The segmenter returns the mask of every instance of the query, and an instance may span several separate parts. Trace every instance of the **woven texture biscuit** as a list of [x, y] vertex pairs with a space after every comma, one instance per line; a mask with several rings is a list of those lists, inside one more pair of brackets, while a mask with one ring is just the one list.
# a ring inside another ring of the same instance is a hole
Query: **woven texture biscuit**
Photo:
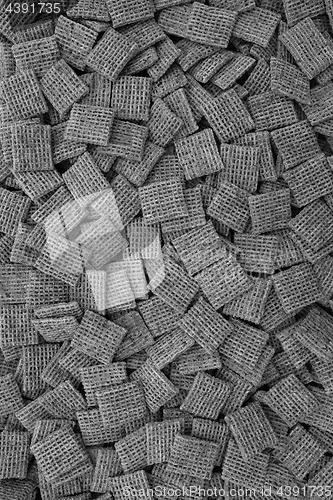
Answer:
[[50, 434], [55, 431], [70, 423], [65, 419], [49, 419], [43, 419], [37, 421], [35, 427], [31, 440], [32, 445], [42, 440]]
[[202, 59], [207, 58], [215, 53], [219, 49], [212, 47], [207, 46], [188, 40], [184, 39], [177, 42], [176, 46], [180, 49], [181, 53], [178, 59], [179, 64], [183, 70], [183, 71], [187, 71]]
[[35, 40], [27, 41], [13, 45], [13, 54], [18, 71], [26, 71], [33, 70], [38, 78], [42, 77], [57, 61], [60, 57], [59, 49], [55, 37], [51, 36]]
[[230, 413], [226, 418], [228, 424], [236, 442], [243, 456], [244, 460], [248, 461], [267, 448], [273, 447], [277, 442], [277, 438], [272, 428], [259, 403], [252, 403], [234, 413]]
[[109, 10], [113, 25], [116, 28], [124, 25], [131, 24], [135, 22], [144, 21], [148, 19], [153, 18], [153, 9], [151, 3], [147, 0], [140, 0], [139, 2], [133, 1], [129, 3], [124, 1], [120, 2], [116, 2], [113, 0], [107, 0], [108, 10]]
[[240, 38], [243, 40], [257, 44], [261, 47], [266, 48], [280, 20], [280, 16], [271, 11], [258, 7], [256, 7], [248, 12], [240, 13], [237, 18], [232, 32], [233, 36]]
[[88, 88], [80, 79], [65, 61], [62, 59], [50, 67], [41, 80], [41, 87], [44, 94], [58, 112], [62, 115], [69, 111], [73, 104], [78, 101], [88, 92]]
[[100, 313], [104, 313], [105, 309], [105, 299], [106, 277], [105, 271], [86, 270], [81, 276], [79, 280], [71, 291], [71, 299], [77, 301], [82, 309], [88, 309]]
[[311, 479], [309, 483], [310, 486], [318, 487], [320, 484], [324, 483], [328, 483], [332, 480], [333, 470], [333, 464], [332, 460], [316, 474]]
[[173, 244], [181, 260], [190, 276], [193, 276], [197, 273], [211, 264], [221, 259], [226, 254], [226, 250], [213, 226], [210, 221], [203, 226], [196, 228], [173, 240]]
[[202, 5], [201, 3], [195, 2], [192, 9], [187, 28], [187, 37], [193, 41], [208, 45], [216, 46], [222, 48], [226, 48], [229, 42], [230, 38], [236, 19], [236, 15], [234, 12]]
[[269, 335], [265, 332], [263, 332], [238, 320], [233, 321], [234, 330], [232, 333], [220, 347], [219, 350], [223, 357], [231, 360], [239, 364], [243, 364], [249, 370], [255, 368], [261, 356], [269, 338]]
[[194, 279], [189, 277], [186, 271], [177, 263], [171, 258], [165, 259], [164, 277], [158, 285], [153, 290], [154, 294], [156, 295], [177, 311], [184, 313], [187, 308], [193, 299], [198, 290], [198, 286]]
[[30, 200], [28, 198], [15, 193], [4, 189], [0, 189], [0, 197], [2, 208], [0, 218], [0, 228], [1, 232], [9, 236], [15, 236], [19, 223], [24, 221], [27, 215], [30, 204]]
[[[141, 207], [139, 195], [138, 191], [126, 178], [121, 175], [117, 175], [112, 181], [110, 185], [112, 190], [111, 202], [112, 208], [111, 212], [113, 224], [120, 229], [121, 229], [131, 221], [139, 212]], [[102, 203], [100, 209], [95, 208], [102, 216], [104, 208]], [[116, 210], [114, 207], [114, 200], [116, 203]], [[98, 205], [98, 201], [96, 201], [96, 205]]]
[[87, 73], [81, 76], [81, 80], [89, 87], [88, 93], [83, 96], [80, 100], [80, 104], [86, 104], [91, 106], [95, 106], [108, 108], [110, 106], [111, 98], [112, 86], [112, 82], [106, 77], [98, 73]]
[[298, 121], [294, 105], [290, 99], [276, 95], [271, 91], [249, 97], [248, 102], [250, 112], [254, 120], [257, 130], [261, 131], [266, 130], [272, 130], [293, 124]]
[[50, 304], [60, 301], [61, 302], [67, 301], [69, 297], [69, 286], [53, 277], [45, 274], [36, 270], [31, 270], [30, 273], [26, 291], [26, 297], [27, 305], [33, 308], [37, 307], [41, 305]]
[[210, 4], [214, 6], [224, 8], [228, 10], [234, 10], [238, 12], [245, 12], [255, 7], [255, 3], [254, 0], [235, 0], [237, 1], [229, 0], [210, 0]]
[[289, 0], [284, 0], [284, 7], [287, 20], [289, 27], [294, 25], [301, 20], [307, 17], [315, 17], [320, 15], [324, 13], [325, 9], [324, 4], [321, 0], [317, 0], [313, 2], [308, 1], [302, 2], [297, 1], [293, 2]]
[[139, 193], [144, 217], [148, 224], [164, 221], [185, 216], [188, 214], [184, 195], [180, 180], [176, 178], [169, 180], [153, 183], [143, 187], [139, 188]]
[[51, 128], [51, 132], [52, 156], [54, 164], [58, 164], [67, 159], [74, 158], [83, 154], [87, 149], [87, 145], [83, 143], [79, 143], [74, 141], [68, 140], [64, 138], [67, 125], [67, 122], [63, 122], [63, 123], [56, 125]]
[[187, 98], [185, 90], [181, 88], [170, 94], [163, 99], [172, 112], [176, 114], [183, 123], [175, 138], [182, 138], [190, 135], [198, 130], [198, 126], [193, 113], [190, 105]]
[[95, 269], [99, 269], [108, 263], [118, 254], [126, 249], [127, 243], [113, 224], [109, 218], [104, 217], [99, 219], [95, 222], [77, 238], [75, 242], [82, 246], [82, 250], [87, 252], [89, 255], [89, 262], [93, 265]]
[[276, 130], [271, 133], [271, 136], [283, 160], [284, 168], [287, 170], [315, 157], [320, 153], [320, 148], [314, 131], [307, 121], [302, 121], [292, 125]]
[[43, 370], [55, 355], [59, 349], [60, 345], [58, 344], [43, 344], [39, 345], [25, 346], [22, 349], [22, 393], [31, 399], [35, 399], [44, 392], [47, 386], [46, 385], [42, 378], [42, 374]]
[[12, 375], [8, 374], [0, 378], [1, 407], [0, 410], [1, 416], [6, 416], [19, 410], [23, 407], [23, 400], [18, 386]]
[[138, 308], [144, 320], [154, 337], [156, 337], [169, 332], [175, 328], [177, 323], [182, 316], [182, 313], [176, 311], [165, 302], [157, 296], [152, 296], [151, 298], [138, 304]]
[[221, 367], [217, 371], [217, 375], [220, 379], [229, 384], [230, 392], [229, 396], [223, 407], [223, 413], [226, 415], [239, 409], [247, 398], [251, 391], [252, 383], [233, 371], [225, 367]]
[[276, 170], [275, 168], [269, 132], [257, 132], [253, 133], [250, 133], [243, 136], [238, 139], [234, 143], [243, 146], [258, 147], [261, 151], [259, 162], [259, 179], [262, 181], [276, 180], [277, 176]]
[[157, 52], [154, 46], [149, 47], [132, 58], [126, 65], [121, 74], [124, 76], [129, 76], [134, 75], [150, 68], [158, 61], [158, 57]]
[[17, 418], [21, 423], [31, 434], [34, 430], [35, 425], [38, 420], [49, 418], [50, 416], [47, 411], [43, 408], [41, 404], [40, 399], [35, 399], [37, 400], [31, 402], [23, 408], [16, 413]]
[[239, 295], [249, 290], [253, 285], [252, 281], [237, 262], [232, 257], [227, 256], [208, 267], [196, 275], [196, 279], [208, 300], [213, 305], [214, 309], [218, 309], [232, 300]]
[[281, 451], [276, 453], [276, 458], [291, 471], [294, 476], [299, 479], [303, 479], [309, 471], [325, 452], [325, 448], [321, 445], [319, 441], [317, 440], [301, 426], [297, 425], [288, 436], [287, 442], [287, 446], [283, 447]]
[[164, 148], [174, 137], [180, 130], [183, 123], [181, 119], [174, 113], [169, 108], [162, 99], [158, 98], [151, 107], [148, 125], [151, 141]]
[[179, 433], [181, 429], [181, 425], [179, 420], [169, 420], [169, 421], [150, 423], [146, 424], [147, 457], [147, 465], [162, 463], [167, 461], [170, 455], [171, 450], [176, 434]]
[[132, 355], [150, 347], [154, 342], [153, 337], [150, 331], [147, 327], [140, 314], [136, 311], [130, 311], [115, 320], [116, 324], [126, 329], [127, 330], [124, 338], [122, 341], [120, 346], [116, 352], [115, 359], [117, 362], [125, 359]]
[[15, 62], [11, 46], [8, 42], [1, 42], [0, 47], [0, 53], [3, 64], [3, 66], [0, 73], [0, 79], [3, 80], [3, 79], [11, 76], [14, 75], [15, 71]]
[[333, 289], [332, 282], [333, 226], [333, 111], [332, 0], [263, 0], [195, 0], [61, 0], [60, 6], [44, 6], [40, 12], [6, 12], [0, 21], [0, 360], [1, 500], [33, 500], [36, 495], [44, 500], [124, 500], [162, 495], [167, 500], [180, 491], [185, 500], [199, 500], [204, 495], [240, 499], [251, 490], [263, 498], [268, 489], [275, 498], [301, 487], [333, 482], [329, 457], [333, 451]]
[[23, 479], [26, 477], [27, 473], [29, 458], [29, 434], [26, 432], [21, 432], [13, 431], [11, 432], [2, 432], [0, 439], [0, 444], [2, 452], [0, 462], [0, 475], [1, 479]]
[[189, 180], [222, 170], [223, 164], [219, 157], [216, 143], [212, 132], [210, 129], [194, 134], [187, 138], [185, 138], [175, 142], [176, 152], [181, 165], [184, 170], [186, 180]]
[[47, 105], [43, 95], [36, 75], [32, 69], [27, 71], [24, 71], [4, 79], [0, 83], [0, 95], [6, 102], [9, 117], [13, 119], [23, 119], [43, 113], [47, 112]]
[[222, 468], [222, 478], [225, 480], [235, 481], [238, 486], [246, 488], [257, 488], [264, 483], [269, 460], [269, 456], [260, 452], [253, 458], [247, 461], [244, 460], [238, 447], [234, 439], [230, 439], [227, 448], [226, 454]]
[[264, 396], [264, 402], [274, 410], [290, 427], [295, 425], [302, 418], [313, 411], [317, 407], [318, 402], [308, 389], [301, 383], [295, 375], [289, 375], [287, 378], [283, 379], [273, 386]]
[[170, 333], [165, 335], [164, 335], [152, 346], [147, 349], [148, 356], [153, 362], [157, 368], [162, 369], [169, 364], [182, 353], [187, 351], [194, 344], [195, 340], [185, 333], [179, 328], [177, 328]]
[[113, 81], [116, 80], [122, 70], [131, 58], [135, 55], [138, 50], [137, 44], [123, 35], [116, 32], [113, 28], [109, 28], [105, 33], [102, 38], [95, 46], [86, 59], [86, 64], [94, 70]]
[[237, 94], [234, 89], [230, 89], [214, 99], [206, 99], [202, 104], [202, 112], [220, 141], [225, 142], [235, 139], [254, 129], [254, 123], [249, 112]]
[[329, 107], [333, 99], [333, 87], [330, 81], [329, 83], [325, 84], [326, 85], [316, 87], [310, 91], [311, 103], [309, 104], [303, 104], [302, 108], [307, 118], [312, 126], [316, 125], [331, 119], [332, 118]]
[[207, 211], [208, 215], [224, 224], [234, 230], [240, 232], [244, 232], [248, 224], [250, 215], [248, 199], [249, 199], [249, 194], [244, 190], [227, 181], [222, 181], [217, 192], [209, 206]]
[[306, 18], [295, 25], [280, 36], [280, 39], [294, 58], [296, 62], [305, 75], [310, 79], [314, 78], [332, 64], [333, 58], [333, 48], [329, 41], [325, 38], [317, 28], [311, 18]]
[[271, 88], [271, 71], [269, 66], [265, 60], [260, 58], [249, 76], [245, 82], [243, 86], [245, 88], [249, 95], [255, 95], [263, 93], [267, 91]]
[[190, 389], [185, 399], [180, 407], [181, 410], [188, 412], [196, 416], [213, 420], [217, 419], [230, 393], [229, 385], [220, 380], [200, 371], [196, 376]]
[[176, 361], [172, 366], [170, 377], [175, 384], [181, 388], [188, 391], [192, 384], [196, 373], [199, 371], [203, 371], [212, 369], [221, 368], [221, 363], [219, 355], [216, 351], [212, 354], [207, 353], [203, 348], [197, 345], [193, 345], [184, 355], [180, 355]]
[[314, 270], [316, 274], [324, 294], [329, 298], [333, 293], [331, 282], [332, 284], [331, 277], [332, 279], [331, 272], [331, 268], [332, 260], [331, 256], [327, 256], [319, 261], [314, 265]]
[[68, 17], [76, 19], [77, 18], [84, 18], [107, 22], [110, 21], [110, 18], [106, 2], [101, 2], [94, 0], [80, 0], [73, 5], [71, 5], [67, 12]]
[[295, 325], [294, 335], [296, 340], [301, 343], [303, 347], [310, 351], [314, 355], [319, 358], [329, 362], [331, 358], [331, 353], [332, 347], [330, 337], [330, 333], [332, 329], [332, 323], [331, 316], [324, 310], [318, 306], [314, 306], [302, 320]]
[[73, 105], [67, 125], [64, 137], [66, 140], [99, 145], [102, 146], [106, 146], [109, 140], [114, 114], [113, 110], [100, 107], [81, 104], [75, 104]]
[[160, 41], [165, 38], [166, 35], [156, 22], [154, 19], [150, 19], [145, 21], [140, 21], [133, 24], [129, 24], [120, 28], [119, 31], [122, 34], [131, 38], [136, 42], [138, 46], [140, 51], [144, 51], [148, 48], [154, 45]]
[[292, 230], [300, 239], [305, 241], [314, 251], [318, 251], [328, 243], [330, 243], [331, 237], [331, 233], [330, 233], [333, 221], [333, 213], [321, 199], [319, 199], [311, 203], [307, 204], [305, 208], [296, 216], [289, 221], [289, 226]]
[[223, 90], [226, 90], [232, 87], [232, 85], [248, 71], [253, 67], [255, 63], [255, 59], [247, 56], [240, 55], [236, 55], [225, 65], [211, 78], [211, 82]]
[[273, 193], [249, 196], [249, 206], [252, 223], [252, 232], [255, 234], [261, 234], [270, 231], [287, 227], [287, 225], [291, 217], [290, 196], [290, 192], [287, 188]]
[[265, 236], [235, 233], [235, 244], [239, 251], [238, 259], [244, 269], [249, 272], [255, 272], [269, 274], [274, 274], [274, 265], [277, 252], [277, 239], [273, 236]]
[[107, 491], [108, 487], [108, 482], [110, 477], [116, 476], [121, 474], [122, 470], [119, 458], [115, 450], [109, 447], [105, 448], [99, 448], [97, 452], [96, 463], [93, 476], [91, 487], [91, 491], [102, 493]]
[[289, 170], [284, 174], [284, 178], [287, 182], [295, 201], [299, 207], [307, 205], [333, 191], [333, 184], [332, 171], [328, 163], [324, 154], [320, 154], [291, 170]]
[[202, 83], [206, 83], [224, 66], [233, 58], [232, 52], [225, 50], [221, 50], [209, 56], [203, 58], [196, 63], [191, 69], [191, 74], [198, 82]]
[[59, 173], [54, 169], [46, 171], [39, 171], [19, 172], [15, 173], [15, 179], [20, 187], [31, 200], [35, 201], [55, 190], [63, 184], [63, 181]]
[[47, 342], [59, 342], [72, 339], [73, 336], [78, 326], [78, 321], [74, 317], [70, 316], [64, 316], [60, 318], [50, 318], [33, 320], [33, 325], [36, 330], [40, 333]]
[[80, 70], [85, 70], [85, 60], [89, 53], [92, 49], [97, 37], [97, 33], [93, 30], [69, 19], [61, 15], [57, 22], [54, 33], [60, 52], [62, 58], [69, 64]]
[[128, 76], [126, 77], [122, 77], [116, 80], [113, 85], [112, 91], [111, 106], [115, 112], [117, 117], [126, 120], [148, 120], [149, 114], [150, 99], [152, 88], [152, 84], [151, 80], [144, 77], [135, 77]]
[[42, 404], [46, 411], [55, 418], [61, 418], [71, 420], [76, 419], [76, 412], [82, 410], [86, 409], [86, 403], [82, 395], [73, 387], [69, 381], [65, 381], [52, 390], [43, 395]]
[[252, 192], [256, 191], [258, 181], [260, 152], [259, 148], [244, 146], [221, 144], [220, 152], [224, 168], [220, 176], [225, 180], [246, 191]]
[[49, 233], [46, 243], [35, 263], [35, 267], [40, 271], [64, 282], [71, 286], [75, 286], [83, 272], [85, 264], [87, 260], [87, 255], [75, 242], [68, 242], [64, 237]]
[[123, 469], [124, 473], [129, 473], [134, 472], [147, 466], [147, 454], [146, 431], [144, 427], [143, 427], [127, 435], [115, 443], [115, 449], [119, 457], [122, 469]]
[[102, 175], [89, 153], [84, 153], [64, 175], [65, 182], [69, 190], [78, 203], [83, 206], [98, 196], [103, 190], [107, 189], [110, 185]]
[[142, 389], [134, 382], [129, 382], [125, 384], [118, 385], [102, 391], [98, 391], [96, 395], [98, 404], [103, 421], [109, 426], [111, 424], [117, 427], [118, 424], [125, 424], [139, 418], [143, 417], [146, 412], [146, 407], [144, 395]]
[[165, 33], [169, 35], [174, 35], [180, 37], [187, 31], [187, 27], [190, 17], [192, 9], [191, 5], [185, 4], [187, 5], [178, 5], [170, 8], [164, 9], [161, 11], [158, 19], [158, 23]]
[[218, 445], [212, 442], [201, 440], [193, 437], [177, 434], [171, 450], [171, 454], [166, 469], [167, 472], [175, 472], [187, 475], [201, 479], [209, 479], [211, 476], [214, 464], [218, 451]]
[[98, 152], [109, 155], [123, 157], [132, 161], [140, 161], [143, 159], [145, 143], [149, 132], [148, 127], [143, 125], [139, 125], [128, 121], [124, 121], [117, 118], [113, 122], [109, 142], [107, 146], [98, 148]]
[[33, 445], [32, 449], [37, 459], [37, 462], [43, 473], [46, 479], [55, 484], [60, 483], [64, 480], [74, 478], [84, 472], [91, 470], [92, 466], [87, 453], [82, 448], [76, 438], [73, 431], [68, 427], [64, 427], [51, 434], [44, 440]]
[[290, 360], [296, 368], [300, 368], [310, 361], [312, 361], [313, 357], [310, 350], [307, 349], [297, 338], [297, 334], [299, 327], [299, 323], [297, 323], [288, 327], [277, 334], [277, 338], [281, 345], [284, 351], [288, 356]]
[[154, 100], [159, 97], [162, 98], [166, 97], [169, 94], [187, 85], [187, 79], [185, 74], [180, 66], [175, 62], [158, 81], [154, 83], [153, 87], [152, 98]]
[[296, 311], [300, 308], [310, 304], [320, 299], [322, 295], [310, 264], [304, 263], [293, 267], [285, 271], [282, 271], [273, 277], [275, 289], [282, 303], [283, 308], [288, 314]]
[[213, 354], [216, 349], [222, 344], [228, 335], [232, 333], [233, 327], [223, 316], [218, 314], [206, 301], [200, 298], [189, 310], [179, 323], [180, 328], [184, 330], [189, 335], [210, 354]]
[[38, 224], [44, 223], [53, 212], [70, 202], [74, 200], [70, 193], [65, 186], [61, 186], [43, 203], [33, 212], [31, 216], [34, 222]]
[[[62, 370], [66, 370], [67, 374], [68, 379], [68, 372], [76, 386], [81, 382], [81, 368], [97, 365], [99, 363], [95, 359], [74, 348], [67, 348], [69, 349], [64, 349], [64, 351], [57, 361], [57, 363]], [[44, 381], [46, 380], [45, 371], [48, 372], [49, 364], [43, 372], [42, 376]], [[50, 372], [46, 374], [50, 376]], [[56, 369], [56, 366], [52, 367]]]
[[126, 332], [125, 329], [88, 310], [83, 318], [79, 328], [75, 333], [72, 343], [73, 347], [105, 364], [110, 363]]
[[175, 45], [170, 38], [166, 37], [166, 38], [156, 44], [156, 48], [158, 59], [156, 63], [149, 67], [147, 71], [149, 76], [155, 81], [162, 77], [174, 62], [180, 54], [181, 52]]
[[131, 375], [131, 379], [137, 381], [142, 386], [145, 396], [147, 407], [153, 412], [157, 411], [169, 400], [177, 394], [178, 390], [168, 378], [164, 374], [162, 371], [158, 370], [151, 360], [148, 359], [144, 364]]
[[114, 477], [110, 479], [109, 484], [110, 489], [115, 500], [124, 500], [128, 496], [123, 493], [126, 491], [134, 491], [132, 492], [140, 491], [144, 492], [143, 498], [148, 499], [152, 498], [149, 492], [149, 485], [146, 474], [143, 470], [140, 470], [135, 472], [123, 475], [118, 477]]
[[310, 93], [310, 83], [307, 77], [295, 66], [289, 62], [276, 58], [271, 58], [270, 66], [271, 82], [270, 86], [272, 91], [278, 94], [295, 100], [300, 103], [306, 104], [310, 104], [311, 100]]
[[161, 157], [164, 152], [163, 148], [151, 142], [147, 141], [145, 145], [145, 148], [142, 160], [140, 161], [134, 161], [123, 158], [118, 158], [113, 168], [118, 173], [122, 175], [135, 185], [139, 187], [143, 185], [148, 176], [150, 172]]
[[229, 431], [226, 424], [200, 418], [194, 418], [192, 424], [192, 428], [191, 435], [196, 438], [203, 439], [209, 441], [213, 441], [219, 444], [219, 452], [215, 462], [217, 466], [221, 465], [223, 457], [229, 436]]
[[223, 307], [223, 312], [226, 314], [259, 325], [264, 314], [264, 310], [272, 285], [271, 280], [267, 279], [255, 278], [257, 279], [252, 278], [254, 283], [252, 288], [248, 291], [234, 299]]

